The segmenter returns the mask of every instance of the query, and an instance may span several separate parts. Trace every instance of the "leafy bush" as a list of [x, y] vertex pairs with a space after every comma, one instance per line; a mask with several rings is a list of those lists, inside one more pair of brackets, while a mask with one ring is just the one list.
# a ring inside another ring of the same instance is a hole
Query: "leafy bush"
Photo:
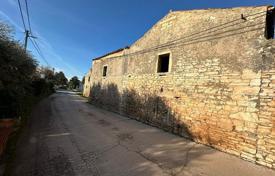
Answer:
[[10, 28], [6, 25], [0, 22], [0, 118], [6, 118], [17, 117], [21, 113], [25, 106], [27, 99], [29, 99], [33, 96], [41, 96], [53, 92], [53, 84], [42, 79], [37, 71], [37, 62], [30, 53], [26, 52], [22, 46], [16, 41], [12, 37]]

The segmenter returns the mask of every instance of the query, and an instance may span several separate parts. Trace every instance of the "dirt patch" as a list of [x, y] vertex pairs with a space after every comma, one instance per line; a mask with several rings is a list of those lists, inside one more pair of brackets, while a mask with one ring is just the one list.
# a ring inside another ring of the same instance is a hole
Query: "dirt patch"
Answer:
[[119, 131], [119, 128], [115, 127], [113, 127], [112, 130], [115, 131]]
[[78, 112], [86, 114], [90, 116], [96, 116], [94, 114], [90, 112], [84, 111], [82, 109], [78, 109]]
[[112, 124], [110, 123], [109, 122], [104, 120], [105, 119], [100, 119], [99, 121], [98, 119], [98, 124], [99, 124], [104, 127], [109, 126]]
[[133, 140], [133, 136], [131, 134], [127, 133], [120, 133], [122, 134], [118, 134], [117, 136], [120, 142], [121, 141], [129, 141]]
[[92, 116], [94, 116], [94, 114], [90, 112], [87, 112], [87, 115]]
[[85, 112], [81, 109], [78, 109], [78, 112]]

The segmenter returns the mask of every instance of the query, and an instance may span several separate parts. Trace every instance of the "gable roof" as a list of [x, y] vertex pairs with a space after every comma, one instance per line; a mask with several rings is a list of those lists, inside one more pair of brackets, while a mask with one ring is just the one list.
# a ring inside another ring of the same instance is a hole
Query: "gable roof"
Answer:
[[128, 49], [131, 47], [127, 46], [126, 47], [117, 49], [118, 50], [115, 50], [106, 54], [99, 57], [92, 59], [94, 60], [98, 60], [105, 57], [113, 54], [118, 53], [124, 50], [124, 49]]
[[[264, 5], [262, 6], [247, 6], [243, 7], [223, 8], [196, 9], [194, 10], [185, 10], [171, 11], [156, 23], [138, 39], [131, 45], [130, 53], [146, 49], [154, 46], [155, 44], [160, 45], [168, 43], [172, 40], [176, 40], [191, 35], [195, 33], [200, 33], [202, 31], [224, 25], [240, 19], [242, 14], [246, 17], [257, 17], [257, 21], [262, 14], [266, 13], [267, 9], [273, 6], [268, 5]], [[170, 32], [173, 31], [180, 31], [180, 33], [176, 32]], [[151, 35], [154, 35], [153, 41]]]
[[[197, 32], [195, 26], [200, 30], [205, 24], [209, 25], [209, 28], [218, 24], [228, 23], [228, 19], [223, 17], [231, 14], [235, 18], [240, 19], [242, 14], [250, 16], [256, 15], [259, 11], [262, 13], [266, 11], [270, 7], [273, 5], [264, 5], [262, 6], [250, 6], [244, 7], [222, 8], [203, 9], [185, 10], [171, 11], [162, 18], [157, 22], [147, 31], [129, 47], [121, 48], [117, 50], [108, 53], [102, 56], [98, 57], [92, 60], [98, 60], [117, 53], [121, 52], [126, 49], [130, 49], [129, 51], [130, 53], [135, 52], [141, 50], [150, 46], [154, 46], [155, 42], [149, 37], [152, 33], [156, 33], [160, 35], [158, 35], [155, 40], [158, 41], [158, 44], [164, 44], [170, 41], [170, 40], [180, 38], [193, 32]], [[170, 26], [177, 28], [181, 31], [181, 36], [175, 33], [170, 32], [169, 37], [163, 37], [163, 34], [168, 32]], [[191, 20], [193, 21], [190, 24], [185, 22]], [[214, 18], [213, 22], [210, 21]]]

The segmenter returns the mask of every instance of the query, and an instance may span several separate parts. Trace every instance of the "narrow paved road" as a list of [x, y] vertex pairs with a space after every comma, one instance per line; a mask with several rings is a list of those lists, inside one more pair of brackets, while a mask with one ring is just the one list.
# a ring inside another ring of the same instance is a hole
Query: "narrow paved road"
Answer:
[[24, 176], [124, 176], [178, 176], [182, 175], [187, 176], [191, 175], [198, 176], [274, 176], [275, 172], [265, 168], [242, 160], [230, 155], [220, 152], [208, 147], [188, 141], [183, 138], [170, 134], [158, 129], [110, 112], [96, 108], [88, 104], [84, 98], [69, 92], [58, 92], [41, 102], [34, 110], [29, 126], [23, 133], [19, 141], [17, 156], [14, 165], [13, 175]]

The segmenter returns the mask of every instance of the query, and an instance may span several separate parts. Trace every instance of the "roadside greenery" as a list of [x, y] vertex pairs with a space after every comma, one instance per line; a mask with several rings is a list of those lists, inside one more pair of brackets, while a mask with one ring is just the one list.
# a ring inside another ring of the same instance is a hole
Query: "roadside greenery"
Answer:
[[6, 171], [5, 175], [8, 175], [10, 164], [15, 156], [16, 143], [25, 123], [31, 112], [34, 105], [44, 97], [54, 92], [54, 74], [52, 74], [52, 69], [49, 68], [39, 67], [37, 62], [31, 54], [25, 50], [19, 42], [14, 39], [12, 28], [0, 21], [0, 119], [9, 118], [18, 119], [14, 127], [14, 132], [9, 138], [7, 146], [4, 155], [0, 159], [0, 163], [6, 163]]
[[15, 130], [9, 138], [7, 146], [4, 154], [0, 159], [0, 165], [6, 162], [5, 175], [9, 175], [12, 168], [12, 163], [15, 157], [16, 150], [17, 146], [16, 145], [19, 137], [28, 119], [35, 104], [43, 98], [54, 92], [55, 88], [63, 88], [67, 89], [67, 85], [72, 89], [80, 88], [79, 87], [81, 83], [77, 77], [75, 76], [70, 79], [69, 84], [65, 74], [61, 71], [55, 73], [53, 68], [39, 66], [31, 53], [25, 50], [21, 44], [14, 39], [11, 27], [0, 21], [0, 119], [9, 118], [15, 118], [17, 122], [14, 127]]
[[47, 95], [53, 92], [53, 84], [47, 79], [42, 77], [37, 62], [30, 53], [25, 51], [24, 49], [18, 41], [14, 40], [11, 28], [7, 25], [1, 22], [0, 23], [0, 118], [16, 118], [20, 116], [23, 112], [27, 101], [33, 97], [42, 96]]
[[68, 81], [65, 75], [61, 70], [60, 72], [56, 72], [54, 76], [54, 84], [59, 87], [66, 87], [68, 83]]
[[77, 76], [75, 76], [71, 78], [69, 82], [69, 87], [70, 89], [74, 89], [79, 88], [81, 82], [80, 81]]

